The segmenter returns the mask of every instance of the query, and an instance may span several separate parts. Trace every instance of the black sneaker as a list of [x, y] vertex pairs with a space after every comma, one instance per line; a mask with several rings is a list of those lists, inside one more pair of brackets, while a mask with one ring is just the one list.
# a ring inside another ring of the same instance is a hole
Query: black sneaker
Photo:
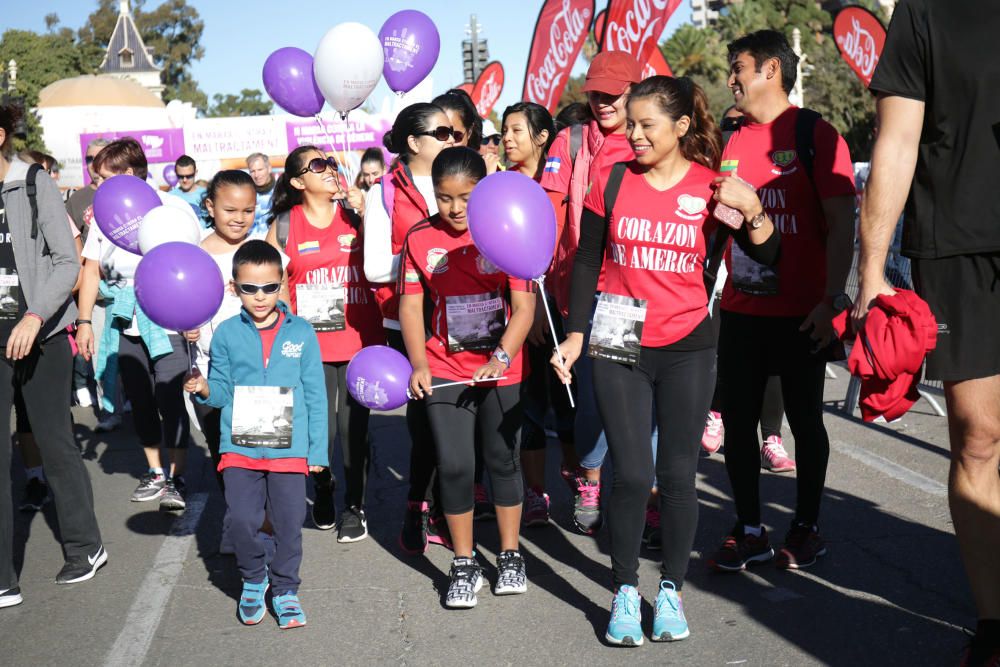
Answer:
[[498, 580], [494, 591], [494, 595], [509, 595], [525, 593], [527, 589], [527, 584], [524, 560], [518, 551], [502, 551], [497, 558]]
[[19, 508], [22, 511], [39, 511], [51, 500], [48, 487], [44, 482], [36, 478], [30, 478], [26, 484], [24, 493]]
[[337, 542], [344, 543], [356, 542], [366, 538], [368, 534], [366, 520], [364, 510], [356, 506], [352, 506], [345, 511], [340, 523], [338, 531]]
[[733, 572], [745, 570], [749, 565], [770, 560], [774, 557], [774, 550], [770, 545], [766, 529], [762, 527], [760, 537], [745, 533], [741, 524], [737, 524], [732, 529], [713, 558], [709, 560], [709, 565], [718, 571]]
[[426, 529], [428, 516], [427, 503], [423, 502], [408, 501], [399, 539], [399, 543], [402, 550], [409, 555], [419, 555], [425, 552], [427, 548], [427, 540]]
[[334, 497], [335, 483], [329, 478], [322, 482], [320, 477], [314, 476], [315, 486], [315, 499], [312, 506], [311, 517], [314, 524], [319, 530], [330, 530], [336, 525], [336, 513]]
[[109, 557], [102, 544], [92, 556], [84, 555], [68, 558], [57, 576], [55, 583], [60, 584], [70, 584], [82, 582], [93, 578], [99, 568], [107, 562]]
[[167, 480], [163, 474], [156, 474], [151, 471], [147, 471], [141, 478], [131, 497], [131, 502], [143, 502], [157, 499], [163, 494]]
[[449, 575], [450, 583], [445, 599], [445, 606], [449, 608], [471, 608], [476, 606], [477, 602], [476, 593], [481, 589], [483, 582], [481, 569], [474, 559], [457, 557], [453, 559]]
[[15, 606], [21, 604], [23, 600], [19, 587], [15, 587], [4, 590], [0, 590], [0, 608]]
[[159, 508], [162, 511], [183, 511], [186, 507], [186, 503], [183, 495], [186, 488], [186, 484], [181, 476], [174, 476], [171, 480], [166, 480], [162, 494], [160, 497]]

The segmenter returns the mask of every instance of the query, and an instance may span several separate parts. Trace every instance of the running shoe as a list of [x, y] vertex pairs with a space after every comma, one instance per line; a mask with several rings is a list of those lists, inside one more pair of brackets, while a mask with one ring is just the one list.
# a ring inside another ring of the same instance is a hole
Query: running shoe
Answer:
[[524, 508], [522, 517], [522, 521], [525, 526], [547, 525], [550, 519], [549, 512], [550, 500], [548, 494], [544, 493], [541, 489], [528, 488], [525, 495]]
[[662, 535], [660, 527], [660, 513], [657, 507], [647, 505], [645, 524], [642, 537], [642, 541], [649, 550], [657, 551], [661, 550]]
[[345, 511], [339, 526], [337, 540], [340, 543], [350, 543], [359, 541], [365, 539], [368, 535], [366, 519], [364, 510], [356, 506], [352, 506]]
[[575, 494], [578, 486], [578, 475], [576, 470], [569, 468], [564, 465], [560, 465], [560, 476], [566, 484], [569, 490], [570, 494]]
[[265, 594], [269, 586], [269, 582], [266, 574], [262, 582], [256, 583], [244, 581], [241, 595], [238, 605], [238, 618], [244, 625], [255, 625], [260, 623], [266, 614]]
[[761, 464], [764, 469], [778, 473], [796, 471], [796, 466], [794, 460], [789, 457], [787, 452], [783, 446], [781, 436], [769, 436], [765, 441], [761, 450]]
[[19, 587], [12, 588], [0, 591], [0, 608], [15, 606], [23, 603], [23, 599]]
[[483, 580], [481, 569], [473, 558], [457, 557], [453, 559], [449, 575], [450, 582], [445, 601], [445, 606], [449, 608], [471, 608], [476, 606], [477, 602], [476, 593], [482, 588]]
[[800, 569], [814, 565], [818, 557], [826, 555], [827, 551], [824, 542], [816, 530], [811, 526], [795, 521], [786, 535], [784, 546], [780, 549], [775, 560], [776, 567], [786, 569]]
[[163, 494], [167, 483], [166, 477], [162, 474], [157, 474], [150, 471], [146, 471], [141, 478], [131, 497], [131, 502], [144, 502], [157, 499]]
[[108, 559], [107, 553], [102, 544], [97, 549], [93, 555], [80, 555], [67, 558], [63, 567], [57, 575], [54, 583], [61, 584], [71, 584], [83, 582], [94, 577], [98, 569], [105, 565]]
[[319, 530], [329, 530], [335, 527], [336, 523], [336, 513], [334, 497], [335, 483], [331, 481], [327, 483], [320, 482], [317, 477], [314, 476], [315, 499], [312, 506], [311, 513], [311, 517], [314, 524]]
[[601, 485], [600, 481], [591, 481], [581, 476], [577, 478], [577, 486], [574, 504], [574, 524], [579, 531], [586, 535], [592, 535], [600, 530], [603, 520], [600, 504]]
[[443, 514], [437, 513], [432, 513], [428, 517], [426, 532], [427, 536], [427, 542], [431, 544], [438, 544], [449, 550], [453, 549], [449, 528], [446, 519]]
[[93, 406], [94, 401], [90, 389], [87, 387], [82, 387], [74, 391], [74, 397], [76, 405], [86, 408]]
[[761, 527], [761, 535], [744, 534], [743, 526], [737, 524], [726, 538], [720, 548], [709, 562], [710, 566], [719, 571], [732, 572], [745, 570], [748, 565], [759, 562], [765, 562], [774, 557], [774, 551], [769, 542], [766, 528]]
[[474, 496], [475, 500], [474, 509], [474, 520], [477, 521], [495, 518], [495, 509], [493, 504], [489, 499], [485, 486], [478, 482], [474, 487]]
[[418, 555], [426, 552], [428, 542], [426, 533], [428, 517], [428, 506], [426, 502], [408, 501], [399, 538], [399, 543], [402, 550], [409, 555]]
[[719, 450], [723, 442], [724, 436], [724, 428], [722, 418], [720, 413], [714, 410], [709, 412], [707, 418], [701, 442], [703, 450], [709, 454], [714, 454]]
[[497, 560], [498, 580], [494, 591], [494, 595], [508, 595], [521, 594], [527, 592], [527, 584], [524, 560], [518, 551], [503, 551], [498, 555]]
[[174, 476], [172, 479], [166, 480], [163, 492], [160, 497], [159, 508], [162, 511], [183, 511], [186, 507], [186, 503], [183, 495], [186, 488], [186, 484], [181, 476]]
[[121, 415], [114, 413], [109, 413], [102, 417], [98, 422], [94, 430], [98, 433], [105, 433], [115, 431], [121, 426], [122, 420]]
[[306, 618], [299, 599], [295, 592], [288, 592], [281, 594], [273, 595], [272, 600], [272, 607], [278, 620], [279, 629], [288, 629], [300, 627], [304, 627], [307, 623]]
[[653, 641], [677, 641], [687, 638], [690, 634], [683, 608], [683, 604], [680, 592], [676, 588], [673, 582], [664, 580], [660, 582], [659, 590], [654, 607], [654, 617], [653, 628], [651, 637]]
[[608, 642], [615, 645], [633, 647], [642, 645], [644, 641], [641, 625], [641, 613], [640, 609], [641, 599], [636, 588], [628, 585], [621, 585], [614, 597], [612, 603], [610, 620], [605, 636]]
[[20, 511], [40, 511], [51, 499], [49, 492], [48, 485], [41, 480], [36, 478], [32, 478], [27, 481], [22, 499], [19, 506]]

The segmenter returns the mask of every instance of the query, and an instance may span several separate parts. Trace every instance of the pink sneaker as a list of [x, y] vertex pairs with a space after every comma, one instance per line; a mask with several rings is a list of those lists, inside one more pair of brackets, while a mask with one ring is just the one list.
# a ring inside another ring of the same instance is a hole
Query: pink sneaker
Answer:
[[709, 454], [714, 454], [719, 450], [723, 442], [724, 432], [723, 422], [720, 413], [716, 411], [709, 411], [701, 442], [703, 450]]
[[778, 473], [785, 472], [791, 472], [796, 470], [796, 464], [789, 456], [782, 443], [781, 436], [770, 436], [765, 441], [762, 447], [761, 454], [762, 467], [767, 470]]
[[549, 496], [540, 489], [530, 488], [526, 490], [522, 520], [524, 526], [544, 525], [549, 523], [549, 507], [550, 503]]

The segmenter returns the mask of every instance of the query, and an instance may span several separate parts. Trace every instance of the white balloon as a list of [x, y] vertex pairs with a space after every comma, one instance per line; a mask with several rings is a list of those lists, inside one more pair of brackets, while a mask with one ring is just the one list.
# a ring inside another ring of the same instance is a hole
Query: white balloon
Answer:
[[202, 223], [192, 207], [188, 202], [173, 194], [158, 191], [162, 205], [168, 206], [184, 212], [199, 228], [203, 227]]
[[169, 242], [182, 242], [196, 245], [200, 243], [201, 235], [201, 226], [193, 216], [182, 215], [180, 209], [167, 205], [161, 205], [150, 210], [143, 218], [139, 228], [138, 237], [138, 242], [140, 250], [144, 255], [157, 246]]
[[185, 112], [184, 103], [178, 99], [174, 99], [167, 103], [166, 106], [167, 118], [173, 128], [181, 127], [185, 118]]
[[384, 63], [384, 54], [382, 44], [374, 32], [365, 25], [354, 22], [345, 22], [332, 28], [321, 38], [314, 55], [314, 75], [318, 86], [326, 99], [334, 109], [343, 114], [361, 106], [374, 89], [381, 77]]

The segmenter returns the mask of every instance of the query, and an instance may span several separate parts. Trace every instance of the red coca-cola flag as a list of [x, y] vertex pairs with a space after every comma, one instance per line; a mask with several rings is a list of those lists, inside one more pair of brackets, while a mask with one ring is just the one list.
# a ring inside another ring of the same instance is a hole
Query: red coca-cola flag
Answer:
[[554, 114], [573, 67], [587, 37], [594, 11], [594, 0], [545, 0], [537, 20], [526, 69], [522, 99], [540, 104]]
[[682, 0], [610, 0], [601, 43], [601, 50], [613, 50], [630, 52], [639, 63], [646, 63], [660, 74], [662, 55], [657, 59], [654, 51], [658, 51], [658, 42], [671, 16], [680, 4]]
[[474, 88], [474, 84], [470, 83], [464, 83], [455, 87], [456, 89], [465, 91], [471, 98]]
[[606, 8], [597, 14], [594, 20], [593, 31], [596, 43], [600, 45], [603, 39], [603, 34], [607, 12]]
[[471, 95], [473, 101], [480, 116], [486, 118], [492, 110], [498, 100], [504, 86], [504, 70], [500, 62], [492, 60], [483, 70], [478, 78]]
[[[657, 75], [673, 76], [673, 73], [657, 44], [657, 47], [650, 50], [650, 54], [643, 68], [643, 79]], [[603, 41], [603, 34], [607, 10], [603, 10], [595, 17], [594, 28], [595, 41], [599, 44]]]
[[850, 6], [841, 10], [836, 16], [833, 26], [835, 40], [843, 58], [854, 71], [866, 88], [870, 86], [871, 80], [885, 43], [886, 31], [880, 20], [866, 9], [856, 6]]

